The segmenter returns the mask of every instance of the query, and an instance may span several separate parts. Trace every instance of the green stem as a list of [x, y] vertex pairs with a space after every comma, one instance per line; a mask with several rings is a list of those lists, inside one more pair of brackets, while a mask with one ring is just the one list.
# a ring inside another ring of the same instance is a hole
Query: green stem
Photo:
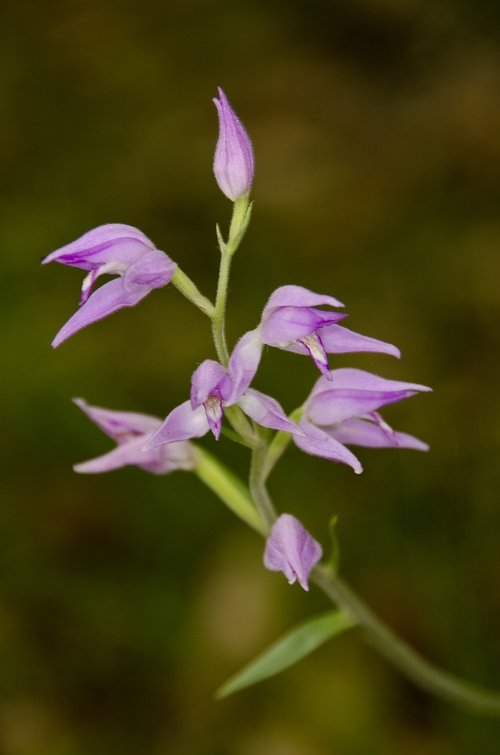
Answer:
[[212, 330], [215, 347], [220, 362], [226, 367], [229, 360], [229, 351], [227, 345], [225, 330], [225, 314], [227, 298], [227, 293], [231, 264], [231, 255], [226, 252], [224, 248], [221, 252], [221, 258], [216, 299], [215, 308], [212, 318]]
[[226, 468], [213, 456], [200, 447], [197, 447], [196, 452], [197, 459], [195, 471], [199, 478], [243, 521], [262, 535], [266, 536], [267, 529], [252, 501], [247, 490], [241, 481]]
[[205, 314], [212, 319], [215, 312], [215, 308], [211, 301], [202, 294], [192, 280], [178, 267], [177, 267], [171, 281], [172, 283], [182, 295], [194, 304]]
[[466, 682], [434, 665], [422, 657], [380, 620], [362, 600], [358, 598], [346, 583], [338, 577], [333, 577], [325, 566], [318, 566], [312, 573], [311, 580], [325, 592], [329, 598], [352, 617], [363, 632], [367, 641], [375, 648], [391, 663], [418, 686], [429, 693], [478, 713], [500, 716], [500, 694]]
[[[399, 637], [372, 612], [370, 608], [327, 566], [318, 566], [312, 571], [311, 580], [359, 626], [367, 641], [404, 675], [425, 691], [477, 713], [500, 716], [500, 694], [466, 682], [432, 664], [421, 656]], [[241, 518], [265, 536], [276, 516], [272, 502], [266, 488], [263, 475], [267, 449], [263, 443], [253, 450], [250, 480], [251, 494], [263, 518], [256, 519], [257, 512], [248, 496], [248, 492], [224, 466], [210, 457], [208, 480], [206, 473], [198, 474], [225, 503]], [[214, 475], [210, 464], [216, 465]]]
[[233, 208], [233, 212], [230, 225], [228, 242], [225, 246], [227, 251], [230, 255], [234, 254], [238, 248], [246, 231], [250, 219], [251, 209], [249, 202], [249, 195], [245, 195], [235, 201]]
[[246, 445], [251, 448], [255, 447], [257, 441], [250, 422], [242, 411], [239, 406], [235, 405], [229, 407], [225, 407], [224, 412], [225, 416], [228, 420], [236, 433], [240, 435]]
[[254, 449], [252, 453], [249, 483], [251, 494], [260, 513], [270, 530], [277, 517], [272, 501], [265, 485], [264, 470], [264, 466], [267, 454], [267, 446], [263, 443], [259, 443]]
[[223, 365], [227, 366], [229, 359], [229, 351], [227, 345], [225, 330], [225, 319], [228, 285], [229, 281], [232, 257], [236, 251], [242, 239], [249, 221], [250, 213], [249, 198], [247, 194], [234, 202], [228, 240], [224, 242], [218, 230], [218, 235], [221, 257], [215, 307], [212, 316], [212, 330], [214, 342], [218, 358]]

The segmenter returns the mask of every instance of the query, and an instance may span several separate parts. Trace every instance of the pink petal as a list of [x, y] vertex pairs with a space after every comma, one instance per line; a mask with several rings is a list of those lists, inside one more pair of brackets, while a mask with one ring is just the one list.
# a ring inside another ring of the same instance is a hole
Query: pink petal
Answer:
[[277, 288], [271, 295], [263, 311], [263, 319], [269, 314], [272, 309], [279, 307], [313, 307], [325, 305], [335, 307], [343, 307], [344, 305], [338, 300], [328, 295], [318, 294], [307, 289], [301, 286], [293, 285], [287, 285]]
[[413, 436], [405, 433], [393, 431], [388, 433], [379, 425], [367, 420], [356, 418], [346, 420], [339, 425], [331, 428], [325, 428], [325, 431], [342, 444], [355, 445], [362, 447], [378, 448], [395, 447], [412, 449], [422, 451], [427, 451], [430, 446]]
[[87, 270], [92, 270], [95, 266], [109, 262], [120, 262], [126, 265], [130, 264], [146, 252], [155, 249], [154, 243], [138, 229], [124, 224], [105, 224], [91, 230], [72, 242], [51, 253], [42, 260], [42, 265], [53, 261]]
[[142, 436], [155, 432], [161, 425], [161, 421], [159, 418], [149, 415], [137, 413], [116, 411], [89, 405], [84, 399], [76, 398], [72, 400], [102, 431], [119, 443], [125, 442], [135, 436]]
[[105, 284], [95, 291], [73, 316], [67, 321], [57, 334], [52, 343], [52, 347], [57, 347], [65, 340], [76, 332], [122, 308], [134, 306], [152, 290], [147, 286], [136, 286], [132, 289], [126, 290], [122, 278], [117, 278]]
[[200, 406], [193, 410], [190, 401], [186, 401], [171, 411], [164, 421], [161, 426], [149, 439], [143, 446], [144, 451], [166, 443], [171, 443], [205, 435], [209, 431], [209, 426], [204, 407]]
[[273, 429], [280, 430], [292, 433], [302, 434], [301, 429], [293, 422], [288, 418], [281, 406], [275, 399], [254, 389], [248, 389], [239, 400], [238, 404], [249, 417], [262, 426]]
[[391, 344], [351, 331], [339, 325], [331, 325], [321, 329], [320, 334], [325, 350], [329, 353], [373, 352], [376, 353], [383, 353], [394, 356], [398, 358], [401, 356], [399, 349]]
[[349, 465], [357, 475], [363, 471], [361, 464], [355, 455], [351, 452], [343, 445], [332, 437], [326, 432], [312, 424], [303, 418], [300, 422], [300, 427], [305, 434], [303, 436], [295, 435], [293, 437], [295, 444], [306, 453]]
[[230, 357], [228, 368], [228, 373], [232, 381], [232, 390], [231, 394], [227, 399], [226, 404], [230, 405], [238, 400], [250, 384], [254, 377], [259, 365], [263, 348], [260, 335], [260, 329], [258, 328], [244, 334], [237, 342]]

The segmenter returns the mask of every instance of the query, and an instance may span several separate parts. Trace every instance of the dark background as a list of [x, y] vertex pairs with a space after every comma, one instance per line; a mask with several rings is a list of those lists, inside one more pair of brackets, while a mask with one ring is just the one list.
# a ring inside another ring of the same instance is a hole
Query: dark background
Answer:
[[[212, 355], [207, 321], [171, 287], [153, 293], [134, 311], [122, 311], [51, 351], [49, 342], [77, 305], [82, 273], [60, 266], [40, 269], [39, 258], [100, 223], [124, 221], [143, 230], [210, 294], [216, 281], [215, 221], [227, 224], [231, 206], [216, 188], [210, 168], [218, 128], [211, 98], [221, 84], [252, 135], [256, 154], [254, 223], [236, 260], [230, 295], [230, 340], [256, 324], [268, 293], [282, 283], [299, 283], [347, 302], [351, 328], [400, 345], [402, 363], [385, 356], [344, 357], [335, 361], [434, 386], [435, 393], [386, 410], [387, 421], [430, 442], [432, 453], [360, 450], [364, 475], [290, 450], [270, 483], [279, 509], [297, 514], [325, 546], [329, 516], [338, 513], [344, 575], [381, 615], [427, 656], [479, 684], [500, 687], [499, 428], [500, 5], [494, 1], [334, 0], [64, 2], [5, 3], [0, 17], [0, 184], [2, 448], [0, 643], [0, 753], [7, 755], [329, 755], [439, 755], [499, 753], [500, 724], [456, 710], [415, 690], [354, 635], [341, 637], [283, 675], [224, 702], [213, 702], [213, 689], [294, 622], [327, 606], [319, 592], [303, 593], [261, 567], [262, 543], [193, 478], [183, 473], [160, 479], [134, 468], [92, 478], [74, 475], [71, 464], [105, 452], [112, 445], [69, 401], [73, 395], [105, 407], [164, 414], [187, 397], [190, 374], [199, 361]], [[256, 386], [275, 395], [288, 410], [301, 403], [317, 376], [310, 361], [271, 349], [262, 366]], [[207, 440], [206, 444], [244, 474], [246, 450]]]

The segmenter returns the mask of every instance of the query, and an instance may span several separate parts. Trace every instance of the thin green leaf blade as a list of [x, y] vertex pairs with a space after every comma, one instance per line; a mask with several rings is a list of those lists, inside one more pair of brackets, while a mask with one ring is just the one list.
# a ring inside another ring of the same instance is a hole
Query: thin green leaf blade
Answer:
[[222, 685], [216, 692], [216, 697], [220, 699], [225, 697], [277, 674], [296, 663], [329, 640], [354, 626], [355, 622], [352, 617], [339, 610], [333, 610], [321, 614], [300, 624], [293, 628]]

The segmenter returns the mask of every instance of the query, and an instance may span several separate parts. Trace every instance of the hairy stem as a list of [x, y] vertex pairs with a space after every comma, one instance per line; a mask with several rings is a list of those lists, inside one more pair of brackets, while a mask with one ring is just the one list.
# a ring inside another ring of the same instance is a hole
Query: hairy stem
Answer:
[[221, 258], [215, 308], [212, 319], [212, 330], [215, 347], [219, 361], [226, 367], [229, 360], [229, 351], [227, 345], [225, 329], [225, 314], [227, 298], [227, 292], [229, 280], [231, 263], [231, 255], [224, 250], [221, 253]]
[[218, 230], [218, 235], [221, 257], [215, 307], [212, 316], [212, 330], [214, 342], [218, 358], [223, 365], [227, 366], [229, 359], [229, 351], [227, 345], [225, 330], [225, 318], [228, 288], [232, 257], [236, 251], [242, 239], [248, 224], [250, 211], [248, 194], [234, 202], [228, 240], [224, 242]]
[[265, 484], [264, 469], [267, 453], [267, 446], [262, 442], [253, 449], [252, 455], [249, 482], [250, 491], [254, 501], [263, 519], [270, 529], [277, 517], [275, 509]]
[[201, 310], [205, 314], [211, 318], [214, 316], [215, 308], [211, 301], [202, 294], [192, 280], [177, 266], [171, 281], [181, 294]]

